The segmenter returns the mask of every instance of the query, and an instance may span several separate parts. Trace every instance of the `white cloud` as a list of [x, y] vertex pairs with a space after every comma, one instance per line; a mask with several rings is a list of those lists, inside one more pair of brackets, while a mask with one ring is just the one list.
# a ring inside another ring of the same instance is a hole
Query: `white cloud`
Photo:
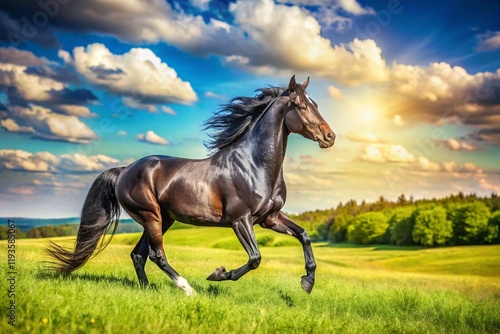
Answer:
[[336, 100], [342, 101], [344, 99], [344, 95], [342, 91], [336, 87], [332, 85], [327, 87], [328, 92], [331, 97]]
[[393, 119], [394, 123], [396, 126], [401, 127], [407, 124], [402, 118], [400, 115], [396, 114]]
[[478, 46], [478, 50], [482, 50], [489, 51], [500, 49], [500, 31], [495, 31], [497, 32], [489, 32], [484, 34], [480, 34], [477, 36], [479, 41]]
[[191, 4], [196, 7], [200, 9], [205, 11], [209, 9], [209, 6], [210, 0], [190, 0]]
[[355, 0], [338, 0], [334, 1], [334, 3], [346, 11], [346, 12], [357, 15], [370, 15], [375, 14], [375, 11], [369, 7], [363, 7]]
[[228, 98], [227, 97], [221, 94], [217, 94], [211, 91], [206, 91], [204, 94], [205, 97], [211, 98], [224, 100]]
[[147, 142], [154, 144], [161, 145], [168, 145], [169, 143], [167, 140], [157, 135], [157, 134], [150, 130], [145, 133], [147, 134], [138, 134], [136, 138], [140, 141]]
[[401, 93], [423, 100], [434, 102], [440, 99], [449, 99], [454, 97], [460, 92], [462, 92], [469, 87], [469, 81], [473, 78], [462, 67], [456, 66], [452, 67], [446, 63], [442, 62], [440, 63], [433, 63], [428, 67], [413, 66], [409, 65], [394, 64], [391, 71], [392, 82], [392, 87], [396, 88]]
[[359, 133], [355, 133], [349, 132], [346, 134], [346, 138], [354, 142], [369, 143], [378, 143], [383, 141], [375, 135], [371, 132]]
[[366, 147], [364, 153], [360, 156], [361, 160], [372, 162], [409, 162], [414, 159], [413, 155], [408, 152], [402, 145], [382, 144], [371, 144]]
[[363, 7], [355, 0], [329, 0], [325, 1], [319, 0], [285, 0], [277, 2], [284, 4], [299, 6], [307, 8], [308, 7], [315, 7], [310, 12], [322, 25], [326, 29], [332, 28], [337, 31], [341, 31], [351, 29], [353, 24], [352, 16], [369, 15], [375, 14], [374, 10], [368, 7]]
[[56, 167], [58, 160], [54, 155], [48, 152], [38, 152], [33, 154], [22, 150], [15, 150], [5, 149], [0, 151], [0, 168], [4, 170], [15, 170], [37, 172], [53, 172], [58, 171]]
[[51, 96], [50, 91], [53, 90], [60, 91], [66, 86], [62, 83], [49, 78], [26, 73], [27, 66], [23, 66], [14, 64], [2, 63], [0, 61], [0, 87], [6, 90], [10, 87], [14, 87], [16, 90], [16, 95], [25, 100], [36, 102], [47, 101], [51, 100]]
[[62, 104], [64, 105], [59, 105], [57, 106], [58, 112], [63, 114], [86, 118], [91, 117], [97, 117], [97, 114], [91, 112], [88, 107], [84, 106], [74, 105], [66, 105]]
[[76, 153], [74, 154], [64, 154], [60, 156], [59, 162], [57, 166], [60, 171], [71, 172], [83, 172], [100, 171], [108, 168], [120, 166], [120, 161], [105, 155], [100, 154], [92, 156], [83, 155], [83, 154]]
[[185, 103], [195, 102], [197, 97], [190, 84], [180, 79], [175, 70], [165, 63], [148, 48], [133, 48], [128, 52], [120, 55], [111, 53], [107, 47], [99, 43], [94, 43], [85, 47], [76, 47], [73, 51], [75, 69], [91, 83], [99, 86], [113, 93], [129, 95], [137, 102], [147, 104], [172, 102]]
[[126, 132], [127, 131], [121, 130], [116, 133], [120, 136], [125, 136], [129, 134]]
[[156, 105], [152, 104], [146, 104], [139, 101], [132, 97], [126, 96], [122, 98], [123, 103], [127, 106], [134, 109], [144, 109], [148, 111], [149, 112], [156, 112], [158, 111]]
[[[120, 165], [120, 161], [102, 154], [91, 156], [87, 156], [79, 153], [71, 154], [64, 154], [57, 156], [47, 151], [32, 153], [21, 150], [15, 150], [5, 149], [0, 151], [0, 169], [4, 170], [36, 172], [89, 172], [102, 171], [102, 170]], [[38, 181], [32, 181], [36, 184]]]
[[468, 143], [464, 141], [461, 141], [456, 139], [450, 138], [451, 139], [441, 140], [435, 140], [436, 143], [441, 146], [453, 151], [474, 151], [479, 150], [475, 146]]
[[176, 113], [171, 107], [167, 106], [162, 106], [162, 112], [172, 115], [176, 115]]
[[34, 105], [29, 108], [17, 107], [9, 107], [9, 116], [12, 118], [6, 118], [2, 120], [2, 124], [8, 131], [17, 132], [22, 132], [31, 133], [38, 137], [50, 140], [58, 140], [77, 143], [88, 143], [93, 140], [97, 139], [97, 135], [84, 123], [75, 116], [56, 114], [49, 109]]
[[36, 131], [31, 127], [24, 126], [20, 126], [13, 120], [9, 118], [0, 121], [0, 123], [7, 131], [17, 133], [28, 133], [32, 134]]
[[[373, 40], [355, 40], [348, 44], [332, 46], [330, 40], [321, 35], [321, 27], [317, 20], [305, 10], [295, 6], [289, 6], [277, 4], [270, 0], [249, 1], [240, 1], [229, 6], [235, 18], [235, 25], [248, 36], [249, 46], [243, 50], [258, 50], [258, 52], [242, 51], [231, 53], [226, 60], [251, 70], [260, 70], [271, 67], [275, 69], [292, 69], [311, 72], [328, 77], [344, 85], [353, 85], [370, 82], [378, 82], [387, 80], [387, 71], [385, 63], [381, 56], [381, 50]], [[290, 49], [290, 45], [302, 45], [299, 47]]]

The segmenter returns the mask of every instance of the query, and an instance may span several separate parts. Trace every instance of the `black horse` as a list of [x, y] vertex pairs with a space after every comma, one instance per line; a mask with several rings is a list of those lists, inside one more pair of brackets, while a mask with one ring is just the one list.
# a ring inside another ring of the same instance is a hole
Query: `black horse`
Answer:
[[140, 284], [146, 286], [148, 281], [144, 268], [148, 257], [172, 279], [174, 283], [189, 295], [196, 293], [187, 281], [174, 270], [167, 261], [163, 246], [163, 235], [175, 221], [200, 226], [231, 227], [249, 256], [248, 262], [239, 268], [228, 271], [223, 267], [218, 268], [206, 279], [215, 281], [236, 280], [260, 265], [261, 257], [252, 225], [258, 224], [265, 228], [296, 237], [303, 245], [306, 273], [300, 281], [304, 290], [310, 293], [313, 287], [316, 266], [309, 237], [305, 230], [294, 223], [281, 210], [286, 200], [286, 188], [283, 176], [283, 165], [289, 133], [298, 133], [311, 140], [318, 142], [321, 148], [331, 147], [335, 140], [335, 134], [318, 111], [317, 105], [306, 93], [309, 78], [302, 84], [297, 84], [293, 75], [287, 88], [271, 87], [257, 90], [261, 93], [255, 97], [238, 97], [231, 100], [205, 124], [206, 128], [216, 130], [207, 146], [214, 153], [206, 159], [197, 160], [158, 155], [145, 157], [126, 167], [111, 168], [100, 174], [91, 187], [83, 206], [80, 225], [74, 251], [52, 244], [48, 251], [55, 260], [54, 269], [63, 272], [72, 272], [86, 263], [89, 259], [107, 246], [103, 236], [113, 227], [113, 234], [117, 226], [121, 207], [136, 221], [144, 227], [144, 232], [131, 254], [132, 259]]

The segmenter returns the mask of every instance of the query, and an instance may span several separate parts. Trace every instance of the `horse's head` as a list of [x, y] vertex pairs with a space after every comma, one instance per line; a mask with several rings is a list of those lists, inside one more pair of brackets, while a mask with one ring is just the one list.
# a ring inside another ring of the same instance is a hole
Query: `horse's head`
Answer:
[[286, 108], [285, 123], [289, 131], [294, 133], [298, 133], [307, 138], [318, 142], [321, 148], [327, 148], [332, 146], [335, 141], [335, 134], [319, 112], [317, 104], [306, 94], [306, 89], [309, 82], [309, 78], [302, 84], [296, 83], [294, 74], [291, 79], [288, 88], [288, 92], [290, 100]]

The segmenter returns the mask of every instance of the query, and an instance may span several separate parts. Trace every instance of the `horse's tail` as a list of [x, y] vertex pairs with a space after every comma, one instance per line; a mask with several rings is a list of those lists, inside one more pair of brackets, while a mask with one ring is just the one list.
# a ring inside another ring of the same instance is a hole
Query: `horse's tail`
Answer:
[[[120, 209], [115, 193], [115, 186], [117, 179], [124, 167], [118, 167], [109, 169], [100, 174], [93, 183], [88, 193], [83, 206], [81, 214], [81, 221], [79, 226], [75, 248], [73, 251], [51, 242], [51, 245], [47, 249], [48, 254], [56, 261], [49, 261], [51, 269], [64, 273], [69, 273], [83, 266], [91, 257], [96, 255], [104, 249], [110, 242], [116, 230], [119, 221]], [[106, 240], [103, 236], [111, 229], [111, 237]]]

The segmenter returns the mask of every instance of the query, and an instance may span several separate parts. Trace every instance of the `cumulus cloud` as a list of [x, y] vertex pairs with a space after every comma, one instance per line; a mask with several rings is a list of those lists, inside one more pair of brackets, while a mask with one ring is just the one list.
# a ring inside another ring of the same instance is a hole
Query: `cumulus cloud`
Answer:
[[[251, 48], [245, 50], [257, 49], [258, 52], [239, 52], [229, 55], [226, 61], [251, 70], [265, 71], [271, 68], [279, 70], [290, 69], [313, 72], [319, 75], [328, 77], [344, 85], [355, 85], [361, 83], [385, 81], [387, 76], [385, 61], [381, 56], [381, 50], [373, 40], [360, 40], [356, 39], [347, 44], [331, 46], [331, 41], [321, 35], [321, 27], [318, 21], [307, 11], [298, 7], [276, 4], [270, 0], [261, 0], [248, 2], [239, 1], [229, 7], [235, 18], [233, 23], [248, 37]], [[299, 48], [290, 48], [289, 45], [303, 45]]]
[[48, 140], [66, 141], [76, 143], [88, 143], [93, 140], [97, 139], [97, 136], [88, 126], [75, 116], [58, 114], [53, 112], [49, 109], [39, 106], [34, 105], [28, 108], [20, 107], [10, 107], [8, 111], [4, 113], [1, 120], [1, 124], [8, 132], [16, 132], [29, 133], [36, 137]]
[[[326, 13], [326, 11], [309, 11], [304, 8], [277, 3], [271, 0], [238, 1], [229, 5], [229, 14], [235, 19], [228, 23], [212, 18], [205, 20], [202, 16], [189, 14], [173, 8], [166, 0], [150, 0], [143, 2], [114, 3], [97, 0], [89, 0], [84, 3], [73, 1], [61, 7], [59, 13], [50, 20], [52, 25], [74, 31], [112, 35], [127, 41], [154, 43], [163, 41], [187, 51], [198, 54], [213, 54], [225, 57], [227, 62], [256, 72], [269, 71], [292, 70], [304, 71], [331, 78], [342, 84], [353, 85], [366, 82], [378, 82], [386, 79], [386, 67], [379, 48], [373, 40], [356, 40], [351, 43], [333, 46], [329, 40], [321, 35], [321, 24], [312, 13]], [[337, 0], [328, 3], [329, 8], [342, 10], [350, 15], [361, 15], [373, 13], [372, 9], [360, 6], [356, 0]], [[11, 13], [22, 13], [28, 17], [39, 9], [28, 0], [21, 0], [7, 4], [6, 9]], [[97, 65], [87, 70], [89, 76], [103, 75], [120, 77], [120, 67], [107, 65], [102, 68]], [[60, 56], [68, 63], [72, 61], [67, 52], [60, 52]], [[301, 45], [301, 48], [290, 48], [290, 45]]]
[[411, 121], [420, 121], [439, 124], [452, 121], [464, 124], [472, 130], [471, 139], [486, 141], [494, 145], [500, 145], [500, 137], [493, 134], [500, 132], [500, 70], [494, 73], [490, 72], [479, 72], [475, 74], [468, 73], [464, 68], [442, 62], [440, 63], [433, 63], [426, 67], [405, 65], [395, 63], [389, 72], [390, 82], [381, 85], [386, 88], [385, 92], [390, 93], [392, 97], [391, 105], [388, 111], [389, 115]]
[[115, 94], [128, 95], [134, 100], [144, 104], [149, 104], [173, 102], [182, 103], [191, 103], [196, 101], [197, 97], [190, 84], [179, 78], [175, 70], [165, 63], [148, 48], [134, 48], [123, 54], [113, 54], [105, 45], [98, 43], [94, 43], [85, 47], [76, 47], [73, 51], [73, 58], [72, 62], [77, 72], [86, 78], [88, 82], [101, 87]]
[[[23, 51], [12, 48], [0, 48], [0, 88], [6, 95], [11, 105], [15, 105], [26, 106], [30, 103], [38, 103], [48, 107], [52, 107], [57, 111], [61, 110], [62, 113], [71, 112], [72, 106], [80, 107], [85, 104], [94, 102], [98, 99], [92, 92], [86, 89], [72, 89], [68, 88], [68, 84], [78, 82], [76, 74], [70, 70], [55, 65], [44, 58], [40, 58], [27, 51]], [[81, 109], [77, 112], [86, 117], [90, 116], [90, 112]], [[57, 109], [60, 104], [64, 105]]]
[[100, 155], [89, 156], [77, 153], [73, 154], [64, 154], [57, 156], [47, 151], [33, 153], [22, 150], [15, 150], [5, 149], [0, 151], [0, 170], [9, 171], [43, 172], [56, 173], [61, 172], [76, 173], [101, 171], [108, 168], [115, 167], [120, 165], [120, 161], [105, 155], [99, 154]]
[[7, 131], [15, 133], [27, 133], [32, 134], [36, 131], [31, 127], [25, 126], [20, 126], [13, 120], [9, 118], [2, 120], [0, 120], [0, 125], [4, 127]]
[[151, 131], [148, 131], [144, 134], [138, 134], [136, 138], [140, 141], [146, 142], [159, 145], [168, 145], [169, 143], [167, 140], [157, 135], [157, 134], [150, 130]]

